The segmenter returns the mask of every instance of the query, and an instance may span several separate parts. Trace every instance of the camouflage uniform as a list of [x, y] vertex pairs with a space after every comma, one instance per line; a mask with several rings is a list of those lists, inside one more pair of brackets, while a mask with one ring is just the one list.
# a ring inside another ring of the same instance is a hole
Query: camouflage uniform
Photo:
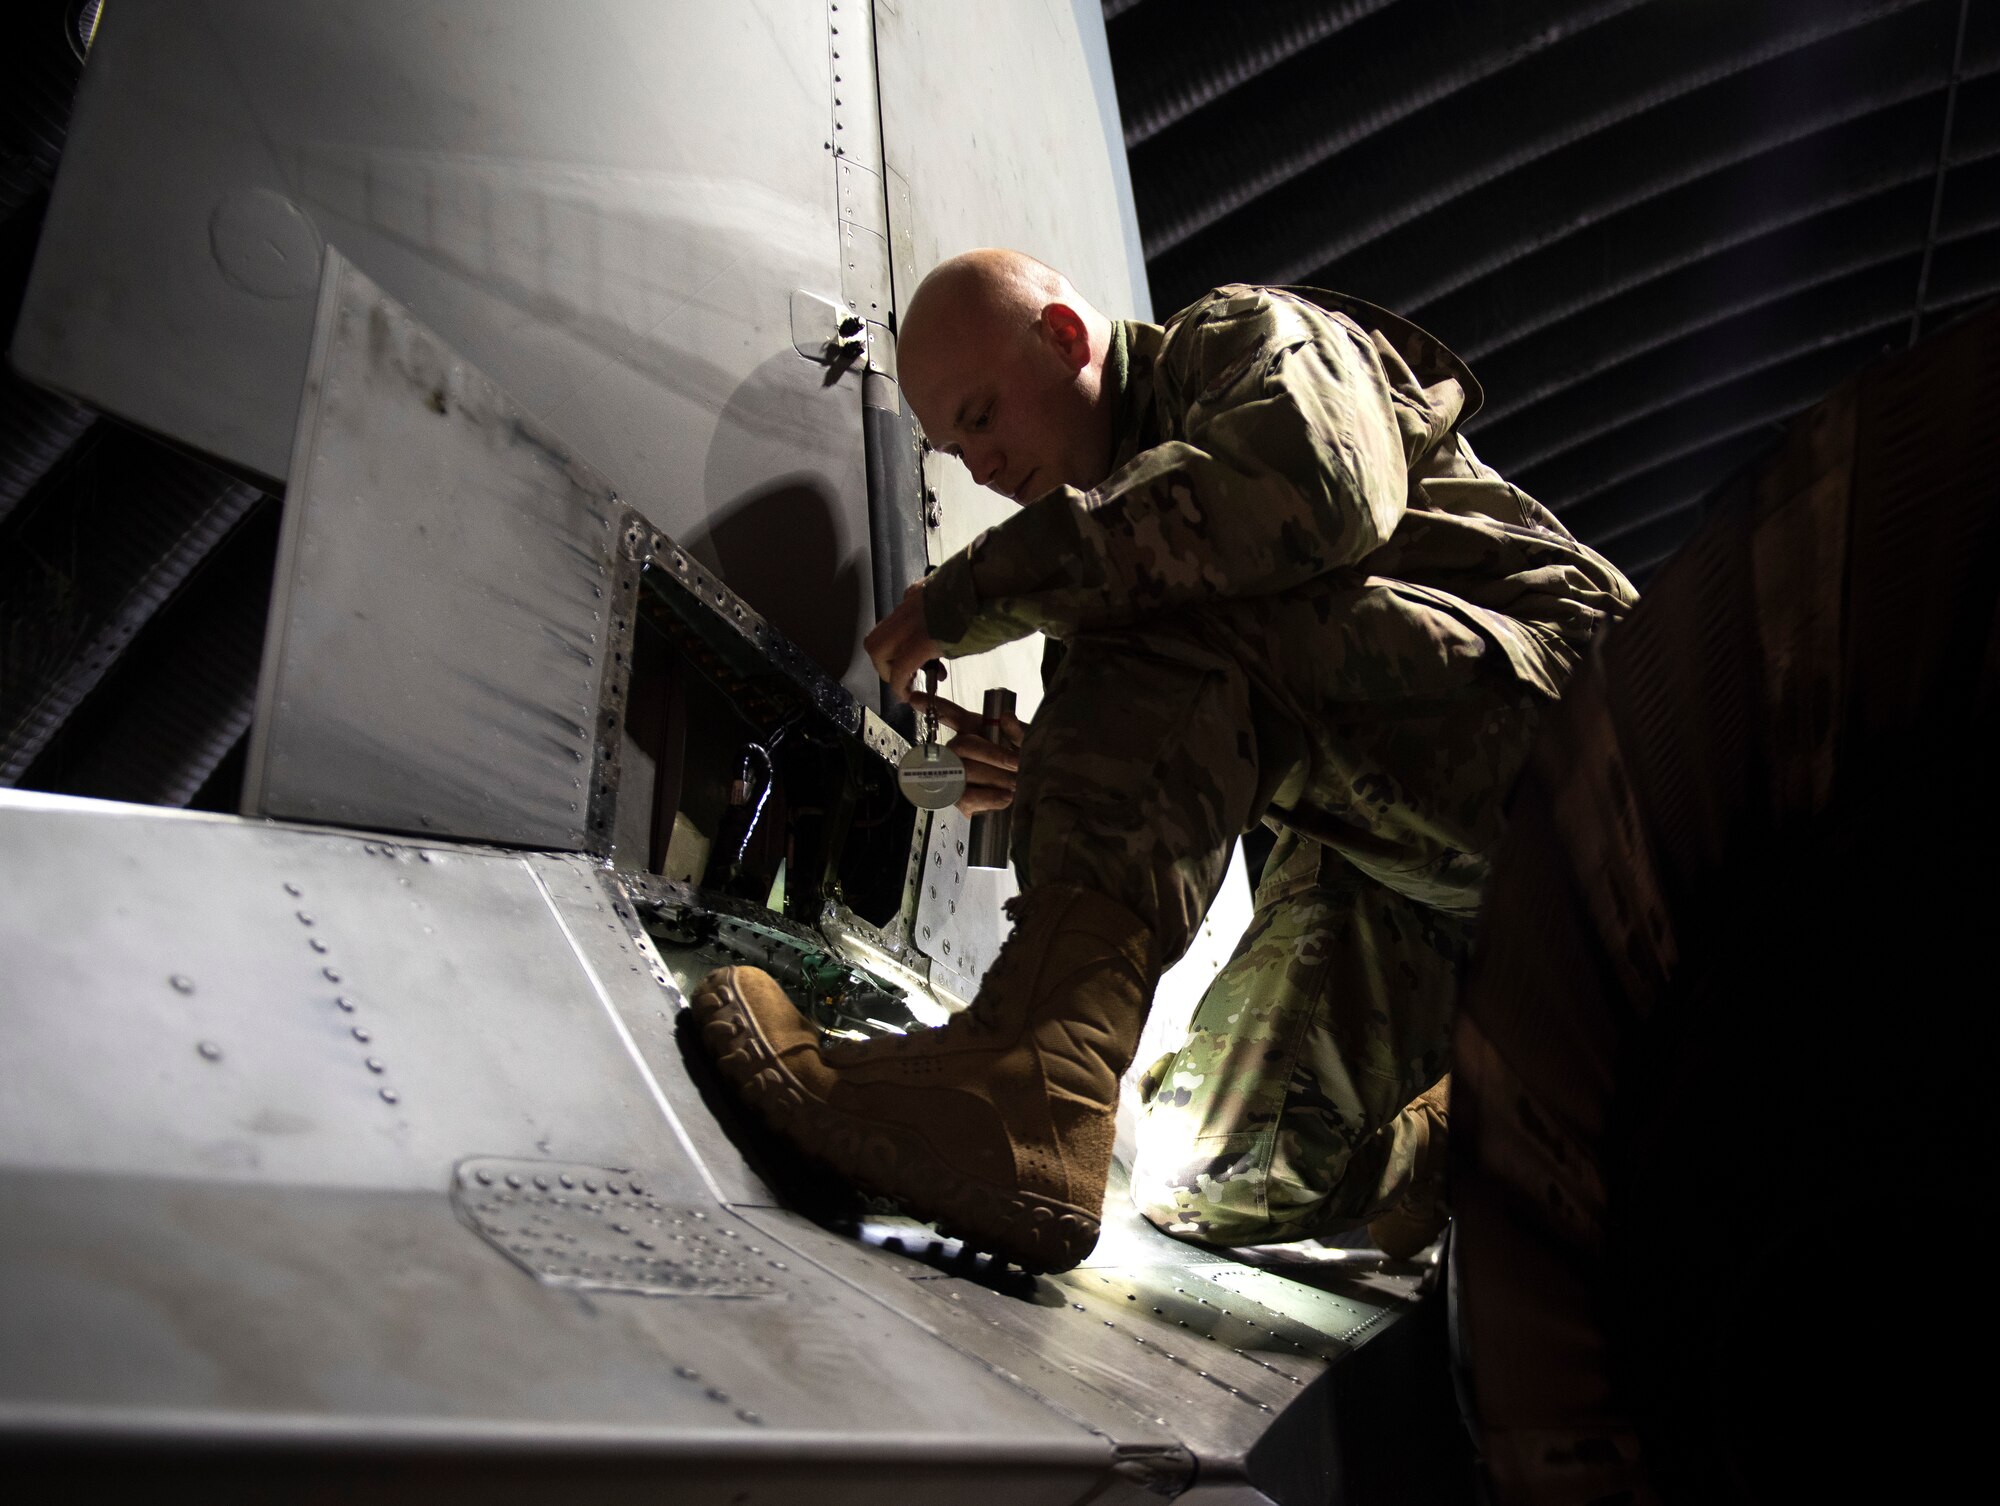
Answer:
[[1349, 1228], [1395, 1200], [1410, 1176], [1402, 1107], [1443, 1074], [1454, 989], [1512, 782], [1545, 704], [1558, 695], [1592, 632], [1635, 600], [1630, 584], [1541, 507], [1477, 460], [1455, 429], [1480, 399], [1476, 382], [1452, 353], [1392, 314], [1330, 294], [1225, 286], [1160, 326], [1117, 324], [1105, 373], [1117, 400], [1115, 468], [1096, 490], [1048, 493], [941, 565], [925, 593], [927, 626], [950, 654], [975, 653], [1039, 629], [1067, 645], [1022, 752], [1012, 856], [1023, 886], [1075, 882], [1116, 898], [1153, 926], [1166, 961], [1183, 953], [1222, 880], [1232, 841], [1261, 818], [1280, 832], [1243, 943], [1208, 991], [1143, 1123], [1133, 1189], [1148, 1215], [1174, 1232], [1223, 1244], [1307, 1237]]

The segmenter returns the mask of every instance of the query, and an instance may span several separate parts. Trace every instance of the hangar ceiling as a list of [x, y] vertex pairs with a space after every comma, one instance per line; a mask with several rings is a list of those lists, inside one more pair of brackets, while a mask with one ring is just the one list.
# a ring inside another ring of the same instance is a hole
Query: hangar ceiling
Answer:
[[1467, 430], [1479, 452], [1642, 582], [1695, 528], [1704, 494], [1771, 443], [1786, 422], [1862, 365], [2000, 293], [2000, 6], [1981, 0], [1275, 0], [1221, 7], [1204, 0], [1104, 0], [1110, 44], [1155, 310], [1162, 317], [1221, 281], [1303, 283], [1343, 290], [1406, 314], [1461, 352], [1482, 379], [1488, 403]]

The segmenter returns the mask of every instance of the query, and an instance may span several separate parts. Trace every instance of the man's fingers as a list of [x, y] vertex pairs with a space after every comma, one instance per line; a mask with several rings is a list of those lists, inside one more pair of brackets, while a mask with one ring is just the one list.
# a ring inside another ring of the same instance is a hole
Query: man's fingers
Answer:
[[885, 675], [895, 651], [906, 636], [907, 619], [899, 608], [874, 626], [864, 637], [864, 647], [878, 673]]
[[968, 789], [975, 788], [1004, 792], [1011, 798], [1017, 788], [1018, 778], [1011, 772], [969, 761], [964, 764]]
[[983, 727], [985, 718], [943, 696], [933, 696], [919, 690], [911, 695], [910, 704], [920, 713], [934, 708], [940, 723], [956, 732], [964, 732]]
[[956, 808], [960, 813], [968, 816], [1006, 809], [1012, 804], [1014, 798], [1012, 789], [1003, 790], [989, 785], [968, 784], [966, 790], [956, 804]]
[[[887, 664], [878, 663], [878, 672], [899, 699], [912, 704], [924, 693], [915, 687], [925, 664], [935, 657], [935, 645], [928, 638], [920, 638], [885, 656]], [[941, 666], [940, 679], [945, 674]]]
[[925, 661], [936, 656], [937, 646], [930, 638], [926, 627], [921, 589], [914, 587], [905, 593], [901, 602], [865, 636], [864, 647], [876, 672], [899, 698], [907, 700], [918, 673]]
[[970, 768], [975, 764], [1010, 774], [1019, 770], [1019, 754], [1000, 746], [977, 734], [962, 733], [952, 740], [950, 747]]
[[1018, 768], [1017, 750], [1025, 738], [1028, 725], [1011, 713], [1001, 719], [1002, 742], [995, 742], [985, 735], [987, 718], [942, 696], [931, 697], [920, 691], [911, 693], [910, 704], [921, 712], [934, 705], [940, 723], [956, 732], [978, 738], [983, 745], [1006, 755], [1005, 767]]

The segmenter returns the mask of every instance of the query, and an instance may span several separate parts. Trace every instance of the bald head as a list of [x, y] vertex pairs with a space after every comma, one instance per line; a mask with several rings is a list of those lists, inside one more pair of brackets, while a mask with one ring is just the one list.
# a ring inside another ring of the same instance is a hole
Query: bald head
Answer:
[[1006, 327], [1025, 333], [1049, 303], [1063, 302], [1082, 310], [1089, 308], [1065, 276], [1041, 261], [1017, 251], [988, 248], [963, 253], [938, 265], [923, 280], [902, 316], [899, 352], [913, 342], [920, 345], [935, 334], [973, 330], [996, 333]]
[[1062, 273], [1021, 252], [982, 248], [941, 263], [923, 280], [902, 316], [898, 341], [899, 372], [904, 390], [931, 444], [964, 460], [978, 483], [1022, 503], [1063, 484], [1086, 488], [1096, 485], [1109, 470], [1112, 418], [1102, 376], [1112, 323], [1085, 300]]

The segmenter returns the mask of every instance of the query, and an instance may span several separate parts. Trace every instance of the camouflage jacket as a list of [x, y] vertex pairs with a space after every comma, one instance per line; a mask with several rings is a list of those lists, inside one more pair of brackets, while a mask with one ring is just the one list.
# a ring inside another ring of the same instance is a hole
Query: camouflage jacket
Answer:
[[1104, 379], [1115, 390], [1115, 456], [1109, 477], [1089, 493], [1066, 487], [1047, 493], [943, 563], [925, 589], [926, 627], [951, 657], [980, 652], [1039, 630], [1058, 639], [1228, 599], [1279, 594], [1333, 571], [1390, 579], [1473, 625], [1503, 649], [1524, 679], [1553, 696], [1562, 691], [1549, 666], [1549, 636], [1578, 651], [1600, 624], [1631, 606], [1637, 593], [1612, 564], [1574, 539], [1553, 514], [1478, 460], [1456, 428], [1481, 402], [1479, 386], [1459, 358], [1415, 326], [1361, 301], [1320, 292], [1225, 285], [1160, 325], [1116, 323]]

